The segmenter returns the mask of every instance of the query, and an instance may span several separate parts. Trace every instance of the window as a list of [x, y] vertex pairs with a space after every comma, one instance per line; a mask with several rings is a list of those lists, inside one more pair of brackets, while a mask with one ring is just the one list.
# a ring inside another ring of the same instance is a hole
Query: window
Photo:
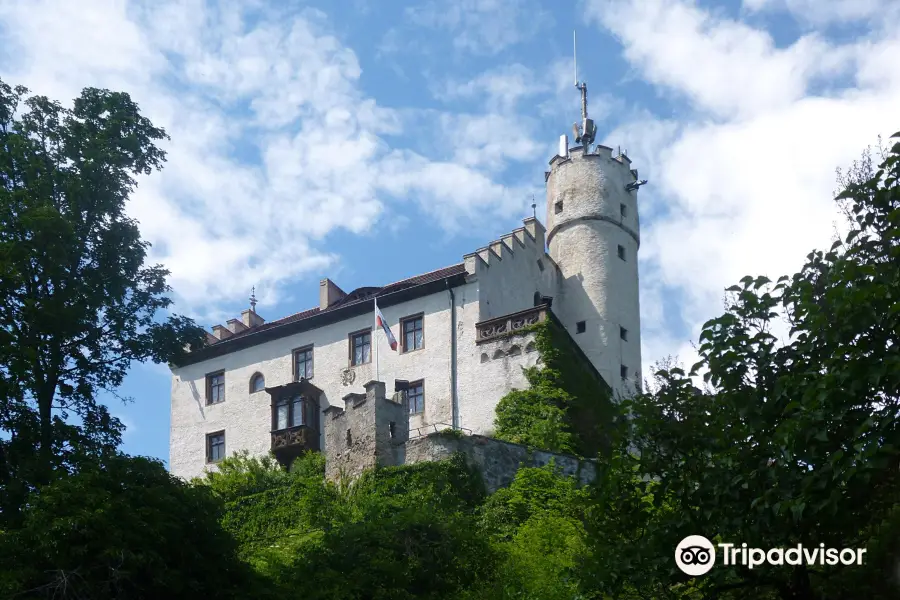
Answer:
[[206, 376], [206, 393], [207, 405], [223, 402], [225, 398], [225, 392], [224, 371], [221, 372], [210, 374]]
[[390, 423], [389, 421], [389, 430], [390, 438], [393, 439], [396, 437], [395, 422], [391, 421]]
[[416, 382], [411, 382], [407, 391], [407, 398], [409, 406], [409, 414], [420, 414], [424, 412], [424, 381], [421, 380]]
[[623, 341], [627, 341], [628, 339], [628, 330], [623, 327], [620, 326], [620, 337]]
[[628, 379], [628, 370], [627, 366], [621, 364], [620, 369], [621, 378], [624, 380]]
[[346, 433], [346, 445], [349, 449], [350, 448], [352, 444], [352, 439], [351, 430], [347, 428]]
[[557, 201], [554, 205], [554, 210], [555, 214], [560, 214], [563, 210], [563, 202], [561, 201]]
[[584, 333], [586, 330], [586, 321], [580, 321], [576, 323], [576, 333], [581, 334], [579, 333]]
[[207, 435], [207, 447], [206, 451], [207, 455], [207, 462], [212, 463], [220, 461], [225, 457], [225, 431], [220, 431], [218, 432]]
[[617, 250], [618, 257], [622, 260], [626, 260], [625, 253], [625, 249], [622, 245], [618, 245]]
[[369, 363], [371, 360], [371, 330], [365, 330], [350, 335], [350, 361], [353, 366]]
[[309, 379], [313, 378], [313, 349], [311, 346], [303, 348], [294, 351], [294, 380], [297, 381], [302, 378]]
[[403, 344], [402, 349], [404, 353], [423, 348], [424, 343], [423, 314], [418, 316], [408, 317], [401, 320], [401, 330], [403, 338]]
[[312, 403], [308, 403], [304, 397], [300, 396], [286, 396], [279, 399], [275, 406], [273, 429], [278, 431], [301, 426], [309, 425], [312, 420]]
[[621, 202], [620, 207], [620, 216], [624, 219], [627, 215], [627, 209], [625, 204]]
[[260, 373], [255, 373], [250, 380], [250, 394], [262, 391], [265, 389], [265, 383], [264, 376]]
[[543, 272], [545, 268], [543, 263], [539, 258], [537, 261], [537, 265], [540, 271]]

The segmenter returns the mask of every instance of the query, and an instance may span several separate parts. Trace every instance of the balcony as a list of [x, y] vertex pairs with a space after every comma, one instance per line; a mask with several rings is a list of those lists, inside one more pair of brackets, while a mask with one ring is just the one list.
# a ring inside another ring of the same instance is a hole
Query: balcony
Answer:
[[320, 440], [318, 430], [308, 425], [301, 425], [271, 432], [271, 450], [276, 454], [280, 451], [293, 449], [298, 447], [301, 452], [309, 450], [319, 451], [320, 447]]
[[319, 419], [320, 405], [319, 401], [322, 391], [307, 380], [303, 379], [281, 386], [266, 388], [271, 397], [272, 422], [271, 439], [271, 451], [282, 465], [289, 466], [296, 458], [309, 451], [320, 451]]
[[476, 344], [497, 340], [509, 336], [515, 335], [530, 326], [544, 321], [549, 318], [549, 305], [543, 304], [538, 306], [497, 318], [484, 321], [476, 324]]

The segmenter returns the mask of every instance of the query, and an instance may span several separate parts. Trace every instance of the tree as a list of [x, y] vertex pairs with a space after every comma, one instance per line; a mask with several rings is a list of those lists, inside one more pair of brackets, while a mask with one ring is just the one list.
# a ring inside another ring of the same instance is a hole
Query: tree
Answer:
[[0, 430], [8, 435], [0, 444], [0, 481], [6, 489], [0, 497], [3, 521], [15, 517], [29, 488], [50, 481], [54, 472], [69, 469], [81, 457], [112, 451], [120, 441], [122, 426], [96, 399], [98, 390], [116, 390], [133, 360], [174, 361], [188, 343], [203, 344], [202, 331], [188, 319], [175, 315], [161, 321], [156, 317], [170, 305], [165, 268], [144, 265], [149, 244], [141, 239], [137, 223], [125, 214], [125, 203], [137, 184], [136, 177], [160, 168], [166, 155], [155, 143], [168, 137], [143, 116], [127, 94], [86, 88], [70, 109], [39, 95], [26, 98], [26, 87], [12, 88], [0, 79]]
[[[900, 281], [900, 141], [892, 146], [871, 176], [851, 177], [838, 197], [850, 219], [849, 233], [826, 252], [811, 252], [800, 272], [773, 282], [764, 277], [746, 277], [729, 289], [727, 313], [706, 323], [700, 336], [700, 361], [687, 373], [678, 367], [659, 370], [654, 388], [627, 405], [631, 415], [623, 442], [605, 470], [598, 489], [599, 508], [590, 518], [594, 541], [595, 585], [619, 598], [764, 598], [801, 599], [897, 597], [898, 587], [891, 576], [900, 546]], [[859, 567], [806, 565], [716, 567], [703, 577], [689, 578], [674, 567], [674, 547], [687, 535], [703, 535], [714, 541], [767, 549], [794, 547], [868, 548], [866, 565]], [[702, 373], [705, 389], [697, 389], [693, 380]]]
[[61, 476], [32, 496], [23, 514], [23, 527], [0, 534], [0, 559], [4, 574], [0, 578], [0, 597], [46, 598], [139, 599], [208, 597], [217, 598], [239, 598], [263, 596], [250, 570], [236, 558], [235, 542], [218, 523], [223, 506], [206, 487], [189, 485], [170, 475], [158, 461], [115, 454], [94, 465], [82, 466], [78, 474]]

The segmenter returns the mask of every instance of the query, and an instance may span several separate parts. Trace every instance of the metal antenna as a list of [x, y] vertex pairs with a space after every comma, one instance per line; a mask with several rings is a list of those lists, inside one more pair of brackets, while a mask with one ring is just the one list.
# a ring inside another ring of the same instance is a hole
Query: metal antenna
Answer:
[[250, 303], [251, 311], [255, 313], [255, 307], [257, 303], [257, 300], [255, 296], [255, 286], [253, 286], [251, 290], [251, 294], [249, 299]]
[[533, 210], [533, 218], [537, 219], [536, 218], [536, 204], [534, 200], [534, 195], [532, 195], [532, 202], [531, 206]]
[[596, 129], [592, 120], [588, 118], [587, 97], [587, 87], [586, 82], [579, 82], [577, 71], [577, 32], [573, 29], [573, 58], [575, 81], [575, 87], [581, 91], [581, 104], [582, 122], [580, 132], [577, 124], [575, 125], [576, 143], [582, 143], [583, 151], [587, 153], [590, 145], [594, 139]]

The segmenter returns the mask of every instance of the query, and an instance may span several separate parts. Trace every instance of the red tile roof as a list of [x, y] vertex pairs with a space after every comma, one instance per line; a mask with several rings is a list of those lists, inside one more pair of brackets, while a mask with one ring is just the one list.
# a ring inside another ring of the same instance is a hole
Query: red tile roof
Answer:
[[[464, 262], [406, 279], [381, 287], [364, 287], [356, 289], [340, 300], [323, 310], [317, 307], [296, 313], [292, 315], [235, 333], [226, 340], [232, 340], [253, 333], [275, 328], [284, 325], [304, 320], [319, 314], [329, 312], [337, 308], [364, 302], [375, 297], [381, 297], [399, 290], [436, 281], [466, 272]], [[225, 340], [216, 340], [217, 343]]]

